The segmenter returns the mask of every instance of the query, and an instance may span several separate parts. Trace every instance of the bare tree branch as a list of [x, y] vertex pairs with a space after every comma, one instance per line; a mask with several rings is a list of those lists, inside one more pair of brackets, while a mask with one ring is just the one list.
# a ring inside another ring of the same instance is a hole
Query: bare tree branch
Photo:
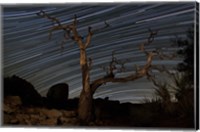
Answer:
[[85, 44], [85, 48], [87, 48], [89, 45], [91, 41], [91, 38], [93, 34], [91, 30], [93, 28], [89, 27], [88, 28], [88, 33]]
[[155, 35], [157, 35], [158, 31], [152, 31], [150, 28], [149, 30], [150, 34], [148, 38], [148, 44], [152, 43], [154, 40]]
[[39, 13], [36, 13], [37, 15], [48, 19], [52, 21], [52, 22], [56, 22], [61, 28], [62, 26], [60, 22], [59, 19], [58, 19], [55, 17], [51, 17], [50, 15], [46, 14], [46, 11], [45, 13], [42, 9]]
[[78, 45], [81, 50], [86, 49], [89, 45], [91, 41], [92, 36], [94, 33], [95, 32], [99, 31], [110, 26], [105, 20], [104, 24], [105, 22], [105, 26], [102, 28], [97, 29], [93, 31], [91, 29], [93, 28], [89, 27], [88, 28], [88, 35], [87, 35], [85, 43], [83, 41], [83, 37], [80, 35], [79, 34], [77, 30], [77, 24], [78, 22], [76, 13], [74, 16], [74, 19], [72, 24], [67, 25], [61, 24], [60, 20], [58, 18], [54, 17], [51, 16], [46, 13], [46, 12], [42, 10], [39, 13], [35, 13], [39, 16], [47, 19], [53, 22], [54, 23], [58, 24], [54, 26], [50, 29], [49, 34], [49, 39], [51, 39], [52, 33], [53, 32], [59, 30], [64, 30], [65, 32], [64, 36], [64, 40], [62, 42], [61, 46], [63, 49], [63, 44], [68, 40], [66, 39], [71, 39], [77, 42]]
[[[148, 39], [147, 43], [143, 43], [139, 46], [143, 48], [140, 48], [140, 50], [146, 54], [146, 59], [147, 59], [146, 63], [142, 68], [138, 68], [136, 72], [133, 74], [129, 75], [125, 77], [121, 77], [117, 78], [115, 76], [114, 71], [116, 68], [116, 64], [119, 64], [119, 62], [115, 56], [114, 58], [114, 51], [112, 54], [112, 59], [110, 63], [109, 64], [108, 72], [107, 76], [105, 76], [99, 79], [93, 81], [90, 85], [91, 88], [93, 92], [94, 93], [99, 86], [108, 82], [124, 82], [133, 81], [140, 78], [145, 77], [143, 76], [151, 77], [149, 73], [151, 66], [152, 61], [154, 56], [158, 55], [159, 54], [155, 51], [146, 51], [144, 47], [144, 45], [152, 43], [152, 41], [149, 41], [149, 38]], [[124, 64], [126, 63], [122, 63], [122, 68], [124, 68]], [[150, 34], [151, 37], [154, 37], [155, 36]], [[153, 39], [150, 38], [150, 39], [151, 40]]]

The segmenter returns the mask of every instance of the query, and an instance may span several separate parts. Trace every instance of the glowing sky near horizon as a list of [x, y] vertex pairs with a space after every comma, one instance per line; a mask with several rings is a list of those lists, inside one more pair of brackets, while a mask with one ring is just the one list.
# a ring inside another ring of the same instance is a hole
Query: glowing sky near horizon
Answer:
[[[88, 26], [94, 27], [92, 29], [103, 27], [105, 20], [112, 26], [108, 28], [96, 33], [92, 38], [91, 44], [87, 50], [88, 56], [93, 59], [93, 67], [91, 71], [91, 81], [107, 74], [99, 67], [106, 65], [111, 59], [112, 51], [115, 51], [117, 58], [122, 60], [129, 59], [129, 62], [125, 65], [128, 71], [123, 74], [128, 74], [134, 71], [134, 64], [141, 65], [145, 64], [145, 57], [143, 53], [138, 50], [138, 45], [143, 42], [148, 36], [148, 29], [159, 30], [159, 32], [155, 39], [154, 43], [145, 48], [147, 49], [162, 48], [168, 51], [174, 51], [177, 49], [173, 47], [171, 40], [176, 35], [180, 37], [185, 37], [187, 31], [194, 22], [195, 2], [177, 3], [147, 3], [89, 4], [38, 5], [3, 5], [3, 14], [2, 18], [3, 22], [3, 72], [4, 76], [8, 76], [17, 75], [29, 81], [34, 85], [36, 89], [41, 95], [45, 96], [49, 87], [57, 83], [64, 82], [69, 83], [69, 97], [71, 98], [79, 96], [81, 88], [81, 73], [79, 63], [79, 49], [75, 42], [69, 40], [66, 42], [64, 50], [62, 52], [60, 46], [63, 39], [63, 32], [54, 32], [51, 40], [48, 40], [48, 33], [49, 29], [52, 25], [52, 23], [45, 19], [37, 16], [36, 13], [42, 10], [46, 11], [47, 13], [60, 19], [62, 23], [69, 24], [72, 20], [75, 13], [78, 17], [78, 30], [82, 36], [86, 36]], [[119, 83], [115, 84], [109, 83], [99, 88], [94, 96], [96, 98], [101, 97], [103, 98], [108, 96], [111, 100], [119, 100], [122, 102], [139, 102], [145, 98], [152, 97], [153, 89], [153, 84], [144, 78], [131, 82], [123, 84]], [[160, 65], [164, 65], [170, 68], [175, 67], [178, 62], [180, 62], [180, 59], [168, 60], [161, 61], [157, 59], [154, 59], [153, 64]]]

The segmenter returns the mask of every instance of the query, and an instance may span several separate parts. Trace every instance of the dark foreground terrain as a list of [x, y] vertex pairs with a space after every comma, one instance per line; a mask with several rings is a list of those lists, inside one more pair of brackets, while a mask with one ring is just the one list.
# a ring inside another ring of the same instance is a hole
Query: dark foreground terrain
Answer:
[[[65, 127], [72, 126], [82, 126], [79, 121], [77, 112], [79, 99], [77, 98], [72, 99], [68, 99], [68, 85], [64, 84], [59, 84], [52, 87], [48, 92], [47, 97], [43, 97], [37, 92], [32, 84], [21, 78], [16, 76], [13, 76], [9, 78], [4, 78], [4, 87], [3, 110], [3, 124], [6, 126], [20, 125], [21, 126], [42, 126], [46, 127], [53, 126], [60, 126]], [[164, 128], [194, 128], [194, 113], [193, 108], [189, 107], [184, 107], [180, 107], [180, 103], [164, 103], [158, 100], [152, 101], [146, 101], [140, 104], [122, 103], [118, 101], [113, 101], [108, 98], [102, 99], [94, 99], [94, 120], [86, 126], [93, 127], [134, 127], [141, 127]], [[64, 90], [67, 94], [62, 94]]]
[[[137, 104], [125, 103], [121, 104], [117, 101], [111, 101], [104, 99], [95, 99], [95, 113], [96, 119], [92, 122], [87, 125], [90, 126], [114, 127], [148, 127], [161, 128], [159, 127], [166, 128], [194, 128], [194, 123], [192, 120], [182, 117], [178, 117], [178, 115], [172, 114], [170, 115], [163, 112], [161, 107], [159, 108], [158, 104], [149, 103], [143, 104]], [[29, 106], [24, 106], [19, 96], [7, 96], [4, 98], [3, 109], [3, 124], [7, 126], [17, 125], [28, 126], [61, 126], [65, 127], [70, 126], [80, 126], [77, 116], [77, 107], [71, 108], [61, 109], [43, 107]], [[76, 103], [78, 99], [71, 99], [70, 102]]]

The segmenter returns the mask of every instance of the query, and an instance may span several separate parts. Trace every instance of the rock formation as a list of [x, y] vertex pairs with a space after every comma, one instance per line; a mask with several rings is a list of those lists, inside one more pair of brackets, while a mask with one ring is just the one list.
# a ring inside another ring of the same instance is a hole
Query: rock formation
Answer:
[[61, 83], [57, 84], [49, 88], [49, 90], [47, 94], [47, 99], [50, 107], [59, 108], [66, 108], [68, 97], [68, 84], [64, 83]]
[[37, 92], [32, 84], [25, 80], [17, 76], [14, 75], [11, 77], [4, 78], [4, 97], [7, 96], [18, 96], [22, 99], [22, 103], [25, 105], [42, 105], [41, 95]]

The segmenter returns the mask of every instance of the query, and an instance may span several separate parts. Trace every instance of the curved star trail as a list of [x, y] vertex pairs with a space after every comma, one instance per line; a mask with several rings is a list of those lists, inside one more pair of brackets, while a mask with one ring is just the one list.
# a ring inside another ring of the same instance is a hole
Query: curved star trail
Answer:
[[[103, 76], [106, 74], [101, 67], [106, 65], [111, 59], [112, 51], [115, 51], [117, 58], [123, 60], [130, 59], [126, 64], [127, 70], [124, 74], [128, 74], [134, 71], [134, 65], [143, 65], [145, 62], [145, 56], [138, 49], [138, 45], [146, 40], [148, 36], [148, 29], [159, 30], [159, 32], [155, 39], [154, 43], [147, 47], [147, 49], [162, 48], [167, 48], [166, 52], [175, 52], [176, 48], [171, 47], [171, 40], [176, 35], [180, 37], [186, 37], [186, 31], [191, 27], [194, 22], [194, 11], [195, 3], [127, 3], [97, 4], [77, 4], [55, 5], [3, 5], [3, 68], [4, 76], [8, 76], [17, 75], [31, 82], [41, 95], [45, 96], [49, 87], [57, 83], [64, 82], [68, 83], [70, 87], [69, 96], [71, 98], [79, 96], [81, 88], [81, 72], [79, 64], [79, 49], [75, 42], [70, 40], [66, 41], [64, 50], [61, 50], [61, 45], [63, 38], [63, 31], [54, 32], [50, 41], [48, 38], [48, 32], [52, 24], [52, 23], [45, 19], [41, 18], [36, 15], [40, 10], [43, 10], [52, 16], [58, 17], [63, 24], [70, 24], [75, 13], [78, 17], [78, 30], [82, 36], [86, 37], [88, 25], [96, 29], [104, 26], [105, 19], [111, 26], [96, 33], [92, 38], [91, 44], [87, 50], [88, 56], [93, 59], [93, 66], [91, 72], [91, 80], [93, 80]], [[154, 85], [145, 78], [144, 78], [131, 82], [123, 84], [119, 83], [116, 84], [110, 83], [99, 88], [94, 95], [95, 98], [102, 97], [100, 98], [108, 97], [113, 100], [119, 100], [122, 102], [139, 102], [145, 98], [152, 97], [153, 89]], [[153, 64], [159, 64], [168, 66], [170, 68], [175, 66], [182, 59], [178, 59], [161, 61], [157, 59], [153, 60]]]

